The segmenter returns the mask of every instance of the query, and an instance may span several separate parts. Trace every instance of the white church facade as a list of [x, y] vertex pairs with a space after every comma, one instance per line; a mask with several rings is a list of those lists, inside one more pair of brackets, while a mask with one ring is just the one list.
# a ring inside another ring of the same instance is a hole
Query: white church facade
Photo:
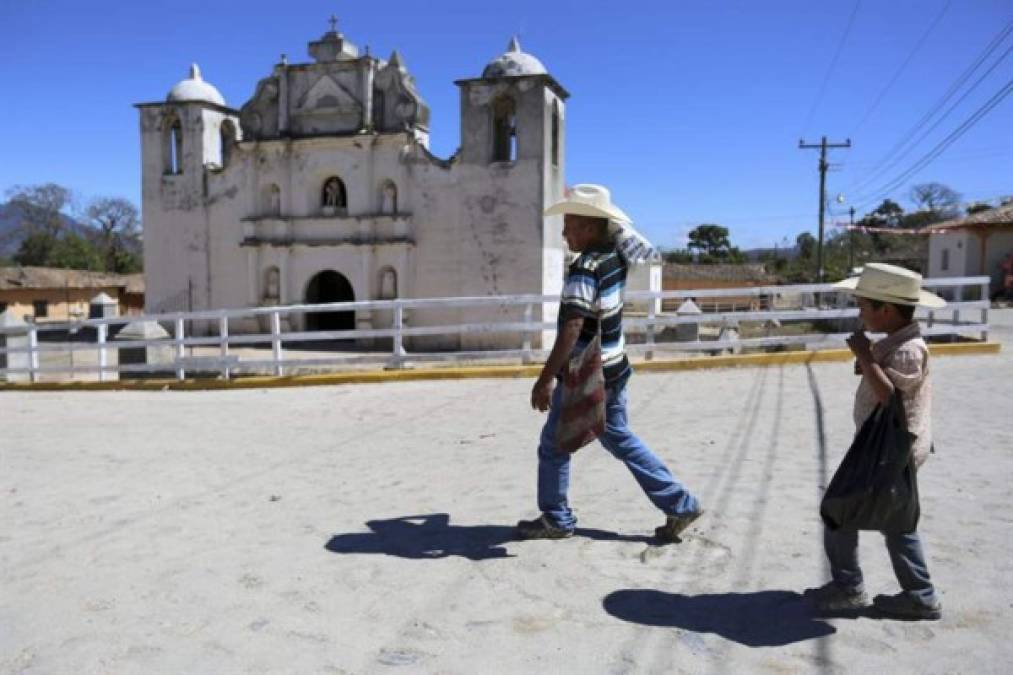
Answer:
[[[542, 211], [564, 195], [566, 92], [535, 57], [520, 50], [516, 40], [476, 78], [459, 80], [461, 117], [460, 148], [449, 160], [435, 157], [428, 149], [429, 111], [397, 51], [386, 61], [359, 50], [333, 28], [310, 46], [311, 63], [291, 64], [283, 57], [240, 109], [231, 108], [193, 65], [190, 76], [173, 87], [165, 101], [139, 104], [142, 150], [142, 206], [147, 313], [379, 299], [559, 293], [565, 255], [560, 216], [544, 217]], [[292, 314], [288, 330], [389, 328], [390, 313], [359, 311], [327, 314]], [[501, 319], [521, 320], [519, 308], [482, 310], [430, 309], [412, 311], [406, 319], [413, 326]], [[477, 334], [415, 339], [415, 348], [476, 349], [519, 346], [517, 335]], [[554, 304], [537, 305], [534, 320], [554, 321]], [[251, 321], [233, 331], [261, 331], [267, 327]]]

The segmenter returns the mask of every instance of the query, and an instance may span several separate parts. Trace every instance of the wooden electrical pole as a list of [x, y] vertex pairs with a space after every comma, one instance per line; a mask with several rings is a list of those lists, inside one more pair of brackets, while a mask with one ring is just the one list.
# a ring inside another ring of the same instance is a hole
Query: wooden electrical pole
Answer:
[[821, 284], [824, 280], [823, 249], [825, 208], [826, 203], [825, 194], [825, 182], [826, 172], [829, 165], [826, 158], [828, 148], [851, 148], [850, 138], [843, 143], [827, 143], [827, 137], [823, 136], [820, 144], [806, 144], [803, 139], [799, 141], [799, 149], [820, 149], [819, 171], [820, 175], [819, 200], [819, 219], [817, 247], [817, 282]]

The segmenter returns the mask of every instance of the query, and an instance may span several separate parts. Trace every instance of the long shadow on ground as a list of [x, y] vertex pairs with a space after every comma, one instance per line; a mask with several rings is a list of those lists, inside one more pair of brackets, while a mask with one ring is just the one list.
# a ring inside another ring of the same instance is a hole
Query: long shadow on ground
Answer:
[[833, 626], [812, 615], [799, 594], [791, 591], [773, 590], [745, 593], [730, 593], [689, 596], [648, 589], [622, 589], [609, 594], [603, 599], [603, 607], [610, 615], [630, 622], [659, 627], [675, 627], [698, 633], [712, 633], [750, 647], [784, 646], [788, 644], [827, 636], [837, 631]]
[[[339, 534], [332, 537], [324, 547], [331, 552], [343, 554], [382, 554], [411, 559], [434, 559], [457, 556], [475, 561], [511, 557], [503, 544], [516, 540], [514, 527], [497, 525], [459, 526], [450, 524], [450, 514], [440, 513], [369, 521], [365, 523], [371, 532]], [[577, 536], [604, 541], [653, 542], [653, 538], [636, 535], [624, 535], [596, 529], [579, 528], [574, 532]]]

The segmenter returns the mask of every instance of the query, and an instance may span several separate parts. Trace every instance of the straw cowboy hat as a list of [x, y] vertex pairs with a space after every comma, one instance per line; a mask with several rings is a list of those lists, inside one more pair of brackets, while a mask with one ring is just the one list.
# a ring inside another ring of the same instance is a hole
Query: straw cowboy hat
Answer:
[[941, 297], [921, 289], [922, 276], [916, 272], [897, 266], [881, 263], [866, 263], [860, 277], [853, 277], [834, 284], [834, 288], [845, 291], [857, 296], [899, 305], [919, 305], [935, 309], [944, 307], [947, 303]]
[[611, 202], [610, 193], [608, 189], [602, 186], [593, 184], [577, 184], [568, 190], [564, 199], [552, 205], [544, 211], [544, 215], [551, 215], [570, 214], [603, 218], [621, 223], [632, 223], [631, 219], [620, 209]]

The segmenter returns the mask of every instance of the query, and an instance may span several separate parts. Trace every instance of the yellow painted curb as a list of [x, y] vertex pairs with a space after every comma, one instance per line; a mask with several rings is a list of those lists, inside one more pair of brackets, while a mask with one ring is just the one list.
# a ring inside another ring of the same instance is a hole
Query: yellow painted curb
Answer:
[[[154, 380], [20, 384], [0, 384], [0, 391], [33, 391], [176, 390], [189, 391], [335, 385], [346, 384], [490, 378], [528, 378], [538, 376], [542, 365], [520, 365], [425, 368], [365, 371], [275, 377], [271, 376], [242, 377], [229, 380], [215, 379], [195, 379], [180, 381], [172, 379]], [[797, 351], [644, 361], [633, 364], [636, 372], [665, 372], [738, 367], [753, 367], [849, 361], [854, 357], [847, 348], [815, 351]], [[989, 354], [997, 354], [1002, 350], [999, 342], [973, 343], [930, 344], [930, 353], [935, 356]]]

